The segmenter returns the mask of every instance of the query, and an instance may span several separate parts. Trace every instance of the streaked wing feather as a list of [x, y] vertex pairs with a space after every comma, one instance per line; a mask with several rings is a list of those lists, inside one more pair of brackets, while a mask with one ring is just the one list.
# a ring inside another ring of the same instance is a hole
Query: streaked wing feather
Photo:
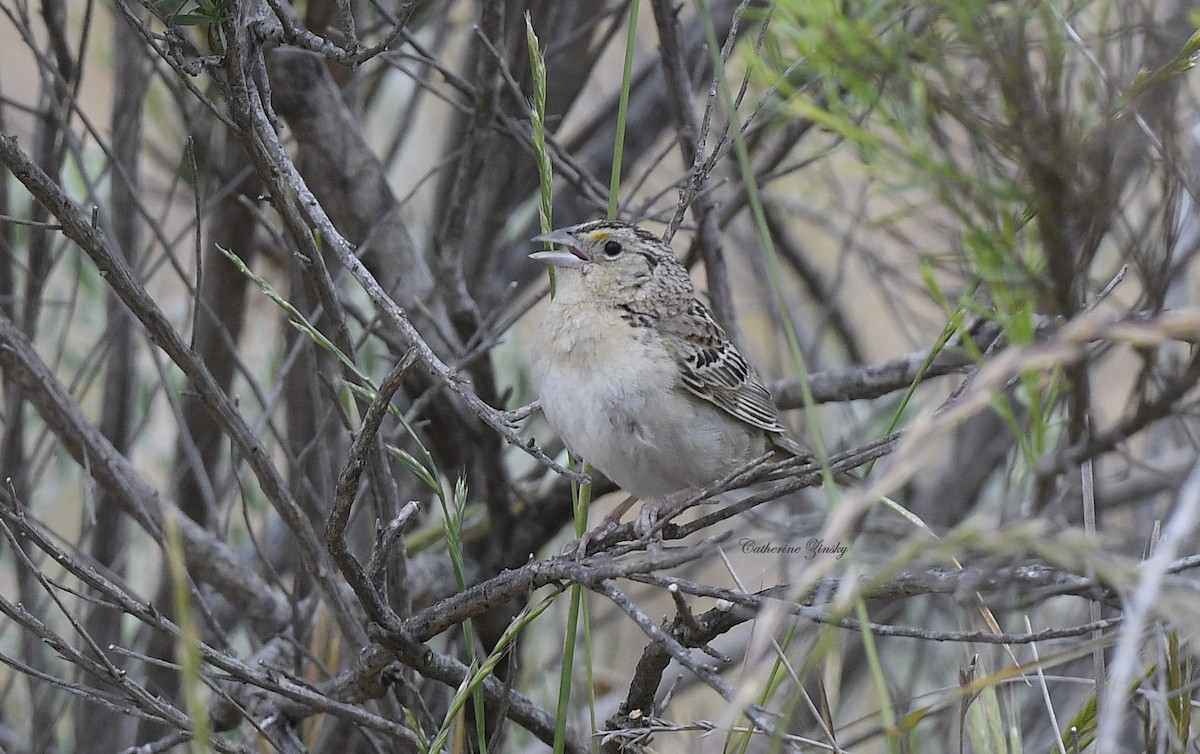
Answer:
[[702, 303], [694, 300], [688, 309], [662, 319], [659, 323], [664, 338], [679, 366], [685, 388], [697, 396], [711, 402], [740, 420], [773, 433], [782, 433], [786, 431], [779, 419], [778, 411], [768, 391], [755, 371], [733, 345]]

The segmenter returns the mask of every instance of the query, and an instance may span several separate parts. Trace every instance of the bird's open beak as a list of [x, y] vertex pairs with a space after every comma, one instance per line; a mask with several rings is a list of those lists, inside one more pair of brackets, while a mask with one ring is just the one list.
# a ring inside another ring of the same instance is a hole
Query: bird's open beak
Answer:
[[565, 248], [559, 249], [538, 251], [530, 254], [529, 258], [549, 264], [561, 267], [579, 267], [589, 260], [582, 249], [582, 245], [572, 232], [575, 226], [552, 231], [535, 237], [530, 241], [546, 243]]

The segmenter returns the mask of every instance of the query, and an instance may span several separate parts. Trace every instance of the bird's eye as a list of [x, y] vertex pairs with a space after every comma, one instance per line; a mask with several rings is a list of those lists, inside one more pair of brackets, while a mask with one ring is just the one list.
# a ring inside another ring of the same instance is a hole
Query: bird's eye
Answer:
[[611, 240], [606, 242], [603, 248], [603, 251], [606, 257], [614, 258], [621, 254], [623, 250], [622, 246], [619, 242]]

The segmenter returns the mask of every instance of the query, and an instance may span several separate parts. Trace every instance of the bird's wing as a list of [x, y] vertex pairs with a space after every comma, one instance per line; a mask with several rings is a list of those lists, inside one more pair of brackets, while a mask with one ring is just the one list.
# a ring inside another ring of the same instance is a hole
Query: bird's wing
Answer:
[[693, 394], [716, 405], [741, 421], [773, 433], [786, 433], [770, 394], [755, 371], [737, 350], [708, 310], [701, 302], [694, 300], [688, 308], [661, 319], [658, 324], [666, 345], [679, 366], [684, 387]]

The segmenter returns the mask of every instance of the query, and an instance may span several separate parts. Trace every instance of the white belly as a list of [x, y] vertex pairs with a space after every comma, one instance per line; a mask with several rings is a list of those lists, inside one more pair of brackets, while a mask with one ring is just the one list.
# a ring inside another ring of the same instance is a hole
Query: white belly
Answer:
[[[659, 497], [689, 487], [699, 487], [721, 478], [752, 456], [763, 452], [768, 444], [764, 433], [734, 419], [716, 406], [694, 396], [678, 385], [673, 359], [647, 329], [631, 327], [614, 312], [582, 312], [575, 306], [552, 307], [539, 332], [531, 371], [547, 419], [570, 449], [627, 491], [643, 499]], [[632, 332], [636, 338], [596, 338], [602, 327], [623, 328], [622, 333]], [[582, 328], [569, 320], [585, 317]]]

